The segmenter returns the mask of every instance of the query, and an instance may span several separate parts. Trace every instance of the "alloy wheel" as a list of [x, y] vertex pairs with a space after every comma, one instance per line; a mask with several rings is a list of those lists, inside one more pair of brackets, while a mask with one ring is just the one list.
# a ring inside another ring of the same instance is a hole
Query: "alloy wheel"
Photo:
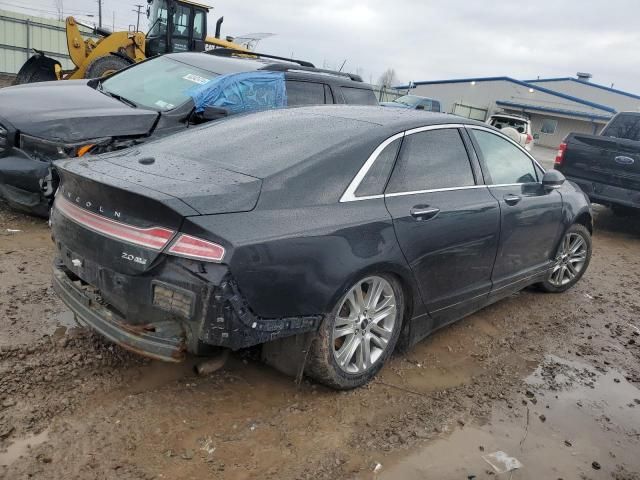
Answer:
[[561, 287], [571, 282], [583, 270], [587, 257], [587, 244], [582, 236], [577, 233], [571, 232], [566, 234], [557, 253], [554, 266], [549, 277], [549, 282], [556, 287]]
[[364, 372], [374, 364], [386, 350], [398, 323], [398, 314], [396, 296], [390, 283], [382, 277], [376, 276], [371, 276], [360, 281], [348, 291], [342, 300], [335, 319], [332, 335], [333, 355], [340, 369], [346, 373], [357, 374]]

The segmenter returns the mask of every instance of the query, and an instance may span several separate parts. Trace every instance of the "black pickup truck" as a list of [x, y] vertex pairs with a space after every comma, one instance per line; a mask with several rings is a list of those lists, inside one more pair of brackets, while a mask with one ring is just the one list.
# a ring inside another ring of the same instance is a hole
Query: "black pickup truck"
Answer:
[[578, 184], [593, 202], [610, 206], [615, 209], [619, 207], [640, 209], [640, 112], [623, 112], [617, 114], [605, 127], [599, 135], [572, 133], [568, 135], [560, 146], [555, 161], [555, 168], [563, 173], [566, 178]]

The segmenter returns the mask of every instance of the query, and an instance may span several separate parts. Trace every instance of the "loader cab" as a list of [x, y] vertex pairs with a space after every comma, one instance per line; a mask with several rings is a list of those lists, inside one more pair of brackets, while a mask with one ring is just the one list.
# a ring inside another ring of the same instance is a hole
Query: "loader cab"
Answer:
[[148, 57], [166, 53], [190, 51], [204, 51], [207, 32], [207, 15], [210, 7], [184, 0], [148, 0], [147, 13], [150, 27], [146, 39], [146, 53]]

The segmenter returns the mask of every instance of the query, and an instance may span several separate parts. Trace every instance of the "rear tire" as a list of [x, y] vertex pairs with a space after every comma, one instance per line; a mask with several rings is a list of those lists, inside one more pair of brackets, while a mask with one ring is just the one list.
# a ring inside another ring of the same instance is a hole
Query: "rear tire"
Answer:
[[336, 389], [344, 390], [359, 387], [367, 383], [375, 376], [392, 353], [400, 335], [405, 308], [405, 301], [402, 287], [396, 278], [387, 274], [374, 274], [357, 281], [337, 303], [332, 311], [324, 320], [312, 343], [305, 371], [308, 375], [321, 383]]
[[132, 62], [116, 55], [107, 55], [102, 57], [99, 57], [92, 61], [86, 69], [84, 77], [88, 79], [93, 78], [100, 78], [104, 76], [109, 75], [132, 64]]
[[591, 235], [586, 227], [580, 224], [573, 224], [565, 233], [556, 253], [555, 262], [549, 274], [545, 280], [539, 284], [542, 290], [551, 293], [558, 293], [566, 291], [578, 282], [586, 271], [589, 265], [592, 252], [592, 248]]

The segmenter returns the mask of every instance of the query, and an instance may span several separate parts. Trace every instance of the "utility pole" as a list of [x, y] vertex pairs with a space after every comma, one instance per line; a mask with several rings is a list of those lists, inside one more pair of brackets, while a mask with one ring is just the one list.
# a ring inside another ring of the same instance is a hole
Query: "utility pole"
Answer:
[[102, 28], [102, 4], [103, 0], [96, 0], [98, 1], [99, 11], [98, 13], [99, 17], [99, 27]]
[[136, 28], [136, 32], [140, 31], [139, 30], [139, 22], [141, 13], [144, 6], [139, 4], [135, 4], [137, 5], [133, 5], [138, 9], [136, 10], [131, 10], [137, 13], [137, 19]]

